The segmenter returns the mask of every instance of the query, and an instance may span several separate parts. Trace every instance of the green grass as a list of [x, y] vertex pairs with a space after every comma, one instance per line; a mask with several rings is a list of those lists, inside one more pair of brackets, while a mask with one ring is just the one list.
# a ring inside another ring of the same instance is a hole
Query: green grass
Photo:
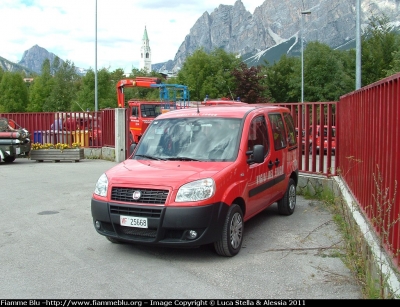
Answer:
[[[340, 258], [352, 272], [361, 288], [364, 298], [369, 299], [385, 299], [400, 298], [400, 293], [391, 293], [388, 289], [387, 278], [379, 267], [379, 260], [374, 262], [372, 254], [364, 240], [364, 237], [359, 228], [354, 221], [345, 201], [340, 197], [336, 196], [330, 188], [324, 185], [312, 186], [307, 186], [298, 191], [298, 195], [302, 195], [306, 199], [313, 200], [317, 200], [328, 210], [332, 213], [334, 221], [342, 235], [345, 242], [345, 251], [343, 254], [338, 251], [334, 252], [330, 255], [325, 255], [325, 257], [336, 257]], [[371, 219], [379, 227], [384, 228], [385, 218], [380, 212], [395, 204], [389, 200], [395, 199], [381, 192], [388, 190], [381, 187], [380, 174], [375, 179], [376, 188], [378, 192], [374, 195], [376, 211], [376, 216]], [[371, 270], [371, 262], [378, 263], [378, 268], [377, 273], [373, 274]], [[400, 216], [390, 225], [391, 228], [400, 221]], [[389, 232], [386, 225], [386, 232], [381, 233], [384, 237]], [[394, 254], [399, 253], [399, 251], [395, 251]]]

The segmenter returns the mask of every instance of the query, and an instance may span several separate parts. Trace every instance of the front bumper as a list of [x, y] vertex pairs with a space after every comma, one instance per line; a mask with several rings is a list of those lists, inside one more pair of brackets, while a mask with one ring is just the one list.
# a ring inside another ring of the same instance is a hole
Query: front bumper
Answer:
[[[193, 247], [211, 243], [219, 239], [229, 206], [223, 203], [212, 204], [204, 206], [182, 207], [148, 206], [104, 202], [92, 198], [91, 203], [91, 209], [94, 226], [97, 232], [102, 235], [115, 238], [122, 241], [145, 244], [178, 247]], [[120, 215], [139, 217], [146, 217], [148, 220], [148, 228], [137, 228], [120, 226]], [[193, 229], [198, 235], [194, 238], [190, 238], [189, 233]], [[100, 222], [100, 228], [96, 227], [96, 221]]]

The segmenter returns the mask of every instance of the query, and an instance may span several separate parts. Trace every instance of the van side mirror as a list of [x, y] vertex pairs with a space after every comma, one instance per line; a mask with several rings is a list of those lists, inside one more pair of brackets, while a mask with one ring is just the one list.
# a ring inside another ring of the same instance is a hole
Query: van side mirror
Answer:
[[262, 145], [254, 145], [253, 152], [253, 161], [256, 163], [262, 163], [264, 160], [264, 146]]
[[246, 163], [262, 163], [264, 160], [264, 146], [262, 145], [254, 145], [253, 150], [254, 151], [247, 151], [246, 154], [251, 156], [249, 158]]

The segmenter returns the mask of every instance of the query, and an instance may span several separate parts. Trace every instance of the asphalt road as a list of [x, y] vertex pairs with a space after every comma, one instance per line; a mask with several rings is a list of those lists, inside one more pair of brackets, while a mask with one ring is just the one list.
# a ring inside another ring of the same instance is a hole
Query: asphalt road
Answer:
[[0, 297], [5, 299], [155, 299], [362, 299], [361, 291], [350, 271], [337, 255], [344, 253], [343, 242], [330, 213], [322, 205], [298, 196], [296, 210], [292, 216], [279, 216], [275, 204], [245, 224], [243, 248], [237, 256], [231, 258], [219, 257], [209, 245], [194, 249], [173, 249], [126, 244], [122, 245], [113, 244], [97, 233], [93, 227], [90, 208], [90, 199], [96, 182], [101, 173], [117, 163], [103, 160], [82, 160], [78, 163], [64, 162], [37, 162], [21, 158], [10, 164], [0, 163], [0, 198], [1, 202], [0, 235], [0, 250], [1, 268]]

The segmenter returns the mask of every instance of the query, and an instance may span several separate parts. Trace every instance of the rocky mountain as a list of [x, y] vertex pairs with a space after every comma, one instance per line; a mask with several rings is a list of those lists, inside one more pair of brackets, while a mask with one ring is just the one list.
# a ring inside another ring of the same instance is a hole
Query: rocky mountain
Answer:
[[[43, 63], [45, 59], [49, 59], [50, 61], [50, 65], [52, 65], [54, 61], [57, 56], [53, 53], [49, 52], [44, 48], [41, 47], [37, 45], [36, 45], [25, 51], [24, 52], [21, 60], [18, 64], [28, 68], [33, 71], [39, 74], [41, 73], [41, 68]], [[64, 62], [61, 58], [60, 60], [60, 65]]]
[[[216, 48], [222, 48], [226, 51], [238, 54], [249, 65], [263, 64], [265, 59], [271, 63], [278, 60], [285, 53], [289, 55], [300, 55], [301, 45], [301, 27], [303, 22], [303, 41], [318, 41], [326, 44], [333, 48], [339, 48], [346, 49], [355, 47], [356, 25], [356, 1], [352, 0], [265, 0], [252, 14], [246, 10], [241, 0], [237, 0], [234, 5], [219, 5], [212, 13], [204, 12], [193, 26], [176, 53], [174, 60], [154, 65], [158, 70], [179, 71], [186, 57], [202, 46], [208, 52]], [[392, 26], [398, 29], [400, 25], [400, 0], [360, 0], [361, 6], [360, 18], [362, 28], [366, 26], [370, 17], [386, 15], [392, 22]], [[310, 15], [302, 15], [301, 11], [310, 11]]]
[[12, 62], [2, 57], [0, 57], [0, 66], [3, 70], [4, 71], [8, 71], [15, 72], [19, 71], [23, 72], [27, 75], [29, 75], [33, 73], [33, 71], [29, 69], [28, 68]]
[[[195, 23], [176, 53], [175, 58], [163, 63], [152, 64], [152, 69], [159, 72], [176, 72], [181, 68], [186, 58], [196, 50], [201, 47], [208, 52], [222, 47], [225, 51], [238, 54], [250, 66], [261, 64], [266, 60], [270, 63], [278, 61], [283, 54], [294, 55], [300, 55], [301, 41], [301, 35], [305, 44], [310, 41], [317, 41], [327, 44], [332, 48], [347, 49], [355, 47], [356, 25], [356, 0], [265, 0], [260, 6], [256, 8], [253, 14], [246, 10], [241, 0], [237, 0], [234, 5], [219, 5], [212, 13], [204, 12]], [[361, 4], [361, 28], [367, 26], [370, 16], [388, 16], [394, 29], [400, 30], [400, 0], [359, 0]], [[49, 57], [51, 64], [56, 56], [45, 49], [36, 45], [24, 52], [21, 62], [14, 64], [0, 57], [0, 67], [7, 71], [11, 71], [24, 69], [40, 73], [42, 62]], [[309, 15], [302, 15], [302, 11], [311, 11]], [[78, 73], [84, 74], [85, 70], [77, 68]], [[303, 27], [303, 35], [300, 34]]]
[[[43, 62], [47, 59], [51, 60], [49, 61], [51, 66], [57, 56], [53, 53], [49, 52], [44, 48], [37, 45], [35, 45], [24, 52], [21, 60], [17, 64], [0, 57], [0, 67], [5, 71], [10, 71], [14, 72], [19, 71], [23, 71], [28, 75], [33, 73], [40, 74]], [[83, 75], [85, 74], [85, 70], [80, 68], [76, 68], [77, 73]], [[59, 58], [60, 64], [64, 63], [63, 59]]]

